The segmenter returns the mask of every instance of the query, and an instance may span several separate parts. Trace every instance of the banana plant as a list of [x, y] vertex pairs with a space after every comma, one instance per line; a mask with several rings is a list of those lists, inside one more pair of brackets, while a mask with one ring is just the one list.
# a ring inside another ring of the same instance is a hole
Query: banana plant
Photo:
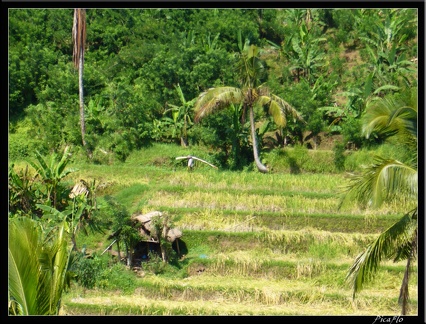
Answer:
[[[375, 73], [381, 85], [401, 81], [403, 86], [410, 86], [416, 78], [416, 65], [411, 61], [406, 59], [404, 54], [405, 48], [404, 43], [408, 36], [404, 32], [405, 28], [413, 22], [408, 12], [404, 10], [391, 10], [381, 19], [375, 20], [371, 31], [365, 36], [360, 36], [359, 39], [364, 43], [370, 59], [369, 63], [370, 67]], [[358, 17], [358, 20], [363, 19]]]
[[305, 77], [310, 83], [314, 82], [315, 73], [319, 69], [323, 68], [326, 64], [326, 55], [323, 48], [319, 43], [324, 42], [328, 39], [321, 37], [316, 39], [308, 29], [306, 23], [302, 23], [299, 29], [299, 35], [292, 38], [293, 62], [293, 66], [289, 69], [296, 70], [298, 81], [301, 76]]
[[57, 208], [59, 203], [57, 199], [61, 199], [66, 192], [60, 188], [60, 182], [70, 173], [75, 171], [74, 167], [66, 169], [66, 167], [69, 162], [69, 147], [67, 146], [64, 150], [62, 157], [55, 153], [51, 155], [50, 160], [44, 159], [40, 152], [36, 151], [37, 163], [30, 160], [28, 162], [36, 171], [38, 176], [40, 176], [40, 179], [46, 190], [46, 203], [50, 205], [55, 208]]
[[193, 124], [191, 117], [193, 106], [196, 99], [195, 98], [189, 101], [186, 101], [182, 90], [179, 84], [175, 85], [175, 89], [179, 97], [181, 104], [180, 106], [169, 104], [167, 105], [172, 108], [165, 110], [164, 115], [170, 112], [172, 117], [164, 117], [163, 119], [168, 125], [172, 127], [172, 136], [174, 137], [178, 136], [181, 142], [181, 146], [187, 147], [188, 143], [188, 130]]
[[218, 49], [218, 45], [217, 45], [220, 34], [221, 33], [217, 33], [213, 40], [211, 38], [211, 33], [207, 33], [209, 34], [203, 38], [202, 39], [202, 44], [204, 49], [206, 53], [213, 51], [216, 49]]
[[380, 98], [379, 95], [385, 93], [399, 90], [400, 88], [396, 86], [388, 84], [382, 86], [375, 89], [373, 84], [374, 72], [372, 72], [367, 76], [364, 88], [353, 88], [336, 94], [336, 96], [341, 96], [346, 97], [346, 103], [342, 106], [334, 105], [336, 106], [324, 106], [317, 109], [322, 112], [331, 119], [330, 127], [330, 131], [341, 131], [341, 124], [349, 118], [360, 118], [363, 114], [367, 106]]
[[27, 165], [24, 170], [19, 171], [19, 173], [14, 170], [14, 164], [11, 164], [9, 168], [8, 180], [9, 196], [9, 212], [13, 214], [28, 215], [32, 216], [37, 214], [36, 210], [33, 207], [38, 198], [37, 192], [34, 188], [34, 182], [35, 180], [30, 173]]
[[87, 197], [84, 193], [72, 196], [73, 201], [64, 211], [60, 211], [50, 206], [41, 204], [36, 204], [37, 208], [43, 211], [43, 219], [45, 219], [47, 223], [56, 226], [57, 223], [64, 221], [66, 222], [66, 229], [70, 235], [73, 247], [73, 250], [77, 251], [79, 250], [77, 246], [76, 238], [78, 231], [82, 230], [87, 235], [87, 226], [94, 231], [101, 231], [100, 227], [93, 221], [91, 216], [96, 208], [95, 199], [94, 197]]

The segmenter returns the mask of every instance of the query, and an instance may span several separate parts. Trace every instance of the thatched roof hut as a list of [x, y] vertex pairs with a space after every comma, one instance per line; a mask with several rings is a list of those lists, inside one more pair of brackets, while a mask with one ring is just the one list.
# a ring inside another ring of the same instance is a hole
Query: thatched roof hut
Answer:
[[[141, 214], [132, 216], [132, 219], [142, 224], [139, 231], [141, 236], [144, 241], [157, 242], [159, 239], [155, 233], [153, 233], [153, 228], [151, 220], [155, 217], [162, 217], [163, 213], [157, 211], [153, 211], [146, 214]], [[162, 235], [170, 242], [174, 242], [174, 241], [182, 236], [182, 232], [176, 228], [170, 228], [164, 227]]]
[[[164, 261], [165, 257], [160, 239], [155, 231], [153, 219], [156, 217], [163, 217], [163, 213], [156, 211], [145, 214], [141, 214], [133, 215], [131, 218], [135, 224], [139, 224], [138, 229], [140, 237], [140, 241], [133, 247], [132, 259], [136, 264], [148, 259], [151, 252], [155, 252], [161, 255]], [[176, 228], [169, 228], [167, 220], [162, 225], [162, 230], [161, 237], [166, 238], [167, 241], [172, 243], [172, 248], [176, 251], [178, 255], [181, 255], [181, 251], [187, 254], [187, 248], [185, 244], [182, 240], [178, 240], [182, 237], [182, 231]], [[119, 243], [119, 235], [122, 229], [119, 229], [108, 237], [108, 239], [115, 239], [103, 252], [110, 251], [114, 243], [117, 243], [117, 248]]]

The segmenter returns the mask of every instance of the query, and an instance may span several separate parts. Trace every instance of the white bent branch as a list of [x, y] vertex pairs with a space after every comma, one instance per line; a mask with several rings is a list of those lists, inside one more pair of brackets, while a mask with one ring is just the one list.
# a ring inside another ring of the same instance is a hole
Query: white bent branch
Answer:
[[[188, 159], [188, 161], [193, 160], [197, 160], [203, 163], [207, 164], [212, 167], [218, 169], [216, 166], [204, 160], [194, 156], [189, 155], [187, 156], [176, 157], [176, 160]], [[193, 165], [188, 164], [188, 167], [192, 167]]]

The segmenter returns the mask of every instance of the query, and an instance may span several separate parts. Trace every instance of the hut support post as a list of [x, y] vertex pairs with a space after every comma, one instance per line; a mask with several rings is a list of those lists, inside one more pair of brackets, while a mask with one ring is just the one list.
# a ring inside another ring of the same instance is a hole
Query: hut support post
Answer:
[[176, 238], [176, 245], [178, 254], [180, 257], [179, 243], [179, 238]]

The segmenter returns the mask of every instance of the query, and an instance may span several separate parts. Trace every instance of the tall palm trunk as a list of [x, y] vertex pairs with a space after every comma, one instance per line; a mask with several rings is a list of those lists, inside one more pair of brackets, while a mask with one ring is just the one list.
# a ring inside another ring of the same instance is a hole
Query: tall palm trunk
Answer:
[[258, 150], [257, 139], [255, 129], [253, 105], [250, 105], [249, 110], [250, 122], [251, 128], [252, 142], [254, 159], [257, 167], [259, 171], [263, 173], [267, 173], [269, 171], [267, 167], [261, 163], [259, 156]]
[[73, 50], [73, 61], [75, 68], [78, 68], [79, 74], [79, 95], [80, 117], [80, 124], [82, 140], [83, 147], [86, 147], [89, 158], [91, 155], [91, 151], [87, 148], [87, 144], [85, 139], [85, 135], [86, 131], [85, 128], [84, 105], [83, 78], [84, 57], [84, 53], [86, 40], [86, 13], [85, 9], [74, 9], [74, 16], [72, 32], [74, 45]]

